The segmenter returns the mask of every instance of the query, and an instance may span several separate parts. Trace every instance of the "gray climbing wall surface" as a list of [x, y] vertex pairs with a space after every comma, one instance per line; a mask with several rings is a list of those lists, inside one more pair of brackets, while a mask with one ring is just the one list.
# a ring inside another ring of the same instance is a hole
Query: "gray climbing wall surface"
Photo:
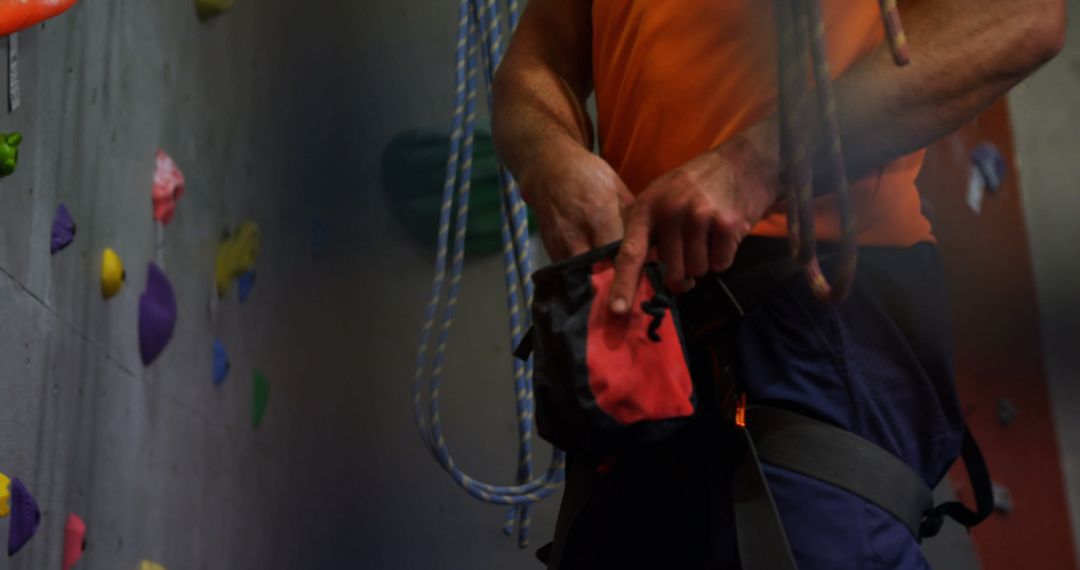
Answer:
[[[324, 3], [239, 0], [234, 11], [204, 25], [197, 21], [190, 1], [84, 0], [68, 14], [19, 35], [22, 108], [0, 115], [0, 131], [19, 129], [25, 134], [18, 173], [0, 181], [0, 471], [27, 482], [44, 510], [43, 528], [23, 552], [10, 560], [0, 555], [0, 570], [58, 568], [66, 513], [77, 512], [87, 521], [89, 549], [77, 569], [134, 569], [143, 557], [176, 568], [531, 568], [534, 555], [498, 532], [505, 512], [462, 494], [423, 450], [412, 424], [409, 383], [422, 310], [430, 285], [432, 252], [409, 241], [384, 204], [378, 166], [382, 148], [394, 134], [411, 127], [446, 128], [449, 123], [455, 7], [439, 1]], [[442, 408], [449, 442], [460, 464], [477, 477], [510, 483], [516, 468], [515, 424], [500, 263], [497, 257], [469, 262]], [[248, 303], [239, 306], [234, 293], [209, 314], [215, 248], [223, 230], [247, 218], [257, 221], [263, 232], [257, 284]], [[174, 340], [152, 367], [140, 363], [136, 331], [138, 295], [145, 282], [147, 264], [160, 255], [178, 297], [179, 317]], [[149, 197], [155, 150], [168, 151], [187, 175], [187, 188], [158, 253]], [[127, 266], [127, 285], [117, 297], [103, 302], [98, 289], [98, 263], [103, 247], [115, 248]], [[79, 223], [74, 245], [50, 258], [47, 244], [53, 212], [62, 200]], [[251, 428], [251, 376], [258, 367], [272, 383], [269, 410], [259, 429]], [[232, 370], [222, 387], [211, 384], [211, 342], [218, 335], [230, 351]], [[310, 255], [311, 221], [318, 211], [332, 236], [327, 254], [317, 261]], [[534, 513], [534, 547], [551, 538], [554, 502]]]
[[[134, 569], [143, 557], [174, 568], [325, 568], [345, 547], [333, 526], [339, 513], [330, 492], [348, 493], [334, 477], [333, 455], [351, 424], [321, 422], [335, 387], [348, 379], [309, 376], [301, 335], [309, 331], [303, 290], [315, 288], [307, 246], [306, 191], [325, 183], [329, 126], [329, 79], [322, 74], [331, 55], [321, 10], [286, 1], [240, 2], [234, 11], [206, 25], [196, 21], [193, 2], [83, 1], [68, 14], [19, 34], [22, 105], [15, 113], [0, 112], [0, 130], [21, 130], [25, 135], [18, 172], [0, 184], [0, 471], [21, 478], [35, 493], [44, 513], [41, 532], [16, 558], [0, 557], [0, 569], [59, 568], [64, 521], [69, 511], [80, 514], [87, 523], [89, 549], [78, 568]], [[208, 312], [216, 246], [223, 230], [252, 217], [265, 228], [258, 284], [245, 306], [233, 295]], [[180, 312], [174, 340], [151, 368], [140, 363], [136, 330], [138, 299], [150, 260], [161, 259], [176, 291]], [[187, 190], [157, 252], [149, 198], [155, 151], [165, 148], [187, 173]], [[103, 247], [115, 248], [127, 266], [127, 286], [107, 303], [98, 292], [98, 264]], [[67, 204], [79, 227], [74, 245], [50, 258], [47, 245], [52, 214], [60, 201]], [[260, 429], [251, 428], [251, 375], [257, 366], [273, 383], [269, 411]], [[222, 387], [211, 385], [211, 341], [219, 335], [231, 350], [233, 369]]]

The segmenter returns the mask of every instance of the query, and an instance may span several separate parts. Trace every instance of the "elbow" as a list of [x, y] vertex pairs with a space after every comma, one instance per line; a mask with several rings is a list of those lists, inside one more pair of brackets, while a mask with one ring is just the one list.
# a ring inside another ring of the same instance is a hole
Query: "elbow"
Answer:
[[1026, 75], [1034, 71], [1057, 56], [1065, 48], [1067, 21], [1066, 0], [1030, 0], [1027, 4], [1025, 23], [1022, 30], [1021, 49], [1015, 52], [1021, 59], [1018, 63], [1022, 74]]
[[1036, 57], [1039, 66], [1044, 64], [1058, 55], [1064, 48], [1066, 40], [1067, 20], [1066, 0], [1043, 0], [1037, 19], [1036, 30], [1039, 37], [1037, 44]]

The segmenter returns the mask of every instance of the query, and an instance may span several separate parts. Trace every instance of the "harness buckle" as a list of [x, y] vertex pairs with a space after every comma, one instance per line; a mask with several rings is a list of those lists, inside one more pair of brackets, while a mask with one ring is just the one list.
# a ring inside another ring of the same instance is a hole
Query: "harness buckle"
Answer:
[[746, 428], [746, 419], [747, 401], [745, 392], [739, 394], [736, 405], [734, 416], [734, 421], [737, 427], [744, 429]]

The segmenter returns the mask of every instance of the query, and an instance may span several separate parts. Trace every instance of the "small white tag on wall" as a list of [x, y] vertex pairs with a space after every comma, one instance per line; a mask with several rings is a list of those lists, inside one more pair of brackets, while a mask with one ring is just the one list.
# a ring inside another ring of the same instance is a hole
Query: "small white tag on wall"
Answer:
[[980, 214], [982, 206], [986, 193], [986, 186], [984, 178], [978, 167], [972, 164], [969, 175], [969, 182], [967, 196], [967, 203], [971, 209], [976, 214]]
[[13, 33], [8, 36], [8, 53], [9, 75], [8, 81], [9, 85], [9, 111], [14, 112], [20, 106], [20, 90], [18, 70], [18, 33]]

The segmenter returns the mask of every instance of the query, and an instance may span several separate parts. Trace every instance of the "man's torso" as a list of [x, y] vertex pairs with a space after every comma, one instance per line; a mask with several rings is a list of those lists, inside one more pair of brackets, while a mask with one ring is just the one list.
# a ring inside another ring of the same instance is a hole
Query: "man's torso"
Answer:
[[[593, 62], [602, 155], [608, 160], [633, 192], [640, 192], [653, 180], [773, 114], [776, 106], [776, 53], [772, 3], [755, 0], [593, 0]], [[906, 246], [931, 239], [930, 224], [922, 214], [915, 182], [924, 155], [921, 151], [899, 159], [852, 185], [859, 244]], [[877, 3], [824, 0], [822, 6], [826, 23], [830, 68], [835, 78], [883, 42], [883, 35]], [[818, 239], [836, 240], [839, 224], [833, 197], [816, 200]], [[753, 230], [756, 236], [784, 237], [787, 222], [782, 210], [770, 212]]]

